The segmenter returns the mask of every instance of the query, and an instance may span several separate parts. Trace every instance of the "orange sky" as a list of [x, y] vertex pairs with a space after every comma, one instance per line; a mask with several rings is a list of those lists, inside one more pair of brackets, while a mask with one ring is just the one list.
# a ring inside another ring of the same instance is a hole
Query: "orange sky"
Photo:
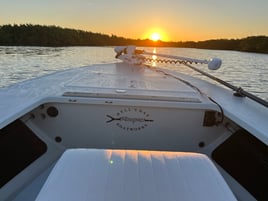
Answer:
[[71, 28], [126, 37], [126, 38], [141, 39], [150, 38], [154, 32], [159, 33], [161, 40], [168, 41], [183, 41], [192, 40], [196, 41], [212, 39], [227, 38], [241, 38], [254, 35], [268, 35], [268, 28], [267, 24], [268, 14], [267, 10], [268, 4], [268, 0], [145, 0], [137, 0], [133, 1], [121, 0], [46, 0], [42, 1], [38, 0], [0, 0], [0, 24], [23, 24], [28, 23], [46, 25], [54, 25]]

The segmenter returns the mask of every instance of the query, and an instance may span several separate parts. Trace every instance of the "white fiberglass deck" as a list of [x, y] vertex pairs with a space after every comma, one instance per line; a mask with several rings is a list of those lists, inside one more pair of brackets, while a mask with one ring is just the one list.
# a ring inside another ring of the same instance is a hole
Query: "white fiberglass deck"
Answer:
[[[159, 70], [158, 68], [142, 66], [135, 66], [123, 63], [96, 65], [80, 68], [76, 68], [20, 83], [5, 89], [0, 90], [0, 95], [1, 99], [0, 106], [0, 129], [42, 104], [55, 101], [64, 97], [68, 100], [76, 100], [71, 97], [82, 97], [111, 98], [149, 100], [165, 100], [171, 102], [182, 103], [189, 108], [203, 108], [215, 110], [219, 110], [218, 106], [208, 100], [206, 94], [218, 103], [222, 107], [225, 116], [229, 118], [253, 134], [267, 144], [268, 140], [267, 129], [268, 131], [267, 116], [267, 111], [263, 106], [252, 101], [246, 98], [241, 98], [233, 96], [231, 91], [198, 79], [193, 78], [180, 74], [173, 76], [168, 76], [168, 70]], [[199, 88], [202, 93], [201, 95], [196, 88]], [[166, 106], [171, 104], [164, 103]]]
[[140, 200], [149, 201], [161, 200], [170, 201], [178, 200], [189, 201], [201, 200], [212, 201], [229, 201], [236, 200], [234, 196], [213, 164], [205, 155], [194, 153], [172, 152], [148, 151], [120, 150], [79, 149], [68, 149], [62, 156], [52, 171], [37, 198], [37, 201], [54, 200], [58, 200], [71, 201], [75, 200], [84, 201], [92, 200], [96, 201], [101, 200], [120, 201], [131, 200], [136, 201]]
[[0, 107], [0, 128], [1, 128], [18, 118], [22, 115], [30, 111], [39, 105], [52, 99], [61, 98], [63, 94], [70, 96], [83, 96], [87, 97], [92, 96], [97, 97], [115, 98], [113, 97], [122, 98], [142, 99], [151, 100], [166, 100], [191, 103], [192, 102], [199, 103], [206, 100], [195, 90], [189, 86], [175, 79], [166, 76], [162, 73], [159, 73], [144, 66], [135, 66], [122, 63], [98, 65], [73, 69], [56, 73], [51, 75], [20, 83], [16, 85], [7, 88], [0, 91], [1, 102]]

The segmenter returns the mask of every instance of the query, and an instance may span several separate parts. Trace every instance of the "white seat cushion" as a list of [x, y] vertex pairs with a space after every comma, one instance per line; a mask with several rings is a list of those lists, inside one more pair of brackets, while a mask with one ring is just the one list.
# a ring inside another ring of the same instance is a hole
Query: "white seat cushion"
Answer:
[[111, 201], [175, 201], [179, 200], [186, 201], [198, 201], [202, 200], [207, 201], [231, 201], [236, 199], [220, 174], [208, 157], [202, 154], [178, 152], [145, 151], [131, 150], [109, 150], [87, 149], [69, 149], [64, 153], [55, 166], [37, 197], [37, 201]]

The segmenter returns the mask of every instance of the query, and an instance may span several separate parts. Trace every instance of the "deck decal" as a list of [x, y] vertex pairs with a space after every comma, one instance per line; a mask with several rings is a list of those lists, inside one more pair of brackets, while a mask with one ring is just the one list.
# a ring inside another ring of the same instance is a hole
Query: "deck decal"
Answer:
[[129, 131], [138, 131], [144, 129], [149, 126], [149, 123], [155, 121], [151, 119], [150, 120], [150, 116], [149, 113], [148, 113], [142, 109], [138, 108], [124, 108], [116, 113], [115, 115], [106, 115], [109, 119], [105, 122], [108, 123], [116, 122], [116, 126], [124, 130]]

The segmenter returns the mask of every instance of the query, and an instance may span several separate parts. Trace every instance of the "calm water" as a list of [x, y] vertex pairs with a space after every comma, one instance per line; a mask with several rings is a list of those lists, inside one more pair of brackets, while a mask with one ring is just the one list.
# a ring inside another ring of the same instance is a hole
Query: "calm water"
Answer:
[[[104, 63], [119, 62], [114, 57], [115, 55], [112, 47], [63, 47], [59, 48], [39, 47], [0, 47], [0, 88], [28, 79], [60, 70], [78, 67], [98, 63]], [[268, 101], [268, 54], [263, 54], [247, 53], [232, 51], [222, 51], [208, 50], [177, 48], [157, 48], [155, 52], [160, 53], [203, 59], [207, 59], [215, 57], [221, 58], [223, 61], [222, 67], [216, 71], [209, 71], [206, 66], [198, 66], [203, 70], [212, 74], [238, 87], [240, 87]], [[165, 65], [166, 68], [194, 75], [199, 75], [188, 68], [178, 68], [175, 64]], [[147, 52], [152, 52], [154, 48], [145, 48]], [[155, 64], [159, 67], [164, 64]]]

